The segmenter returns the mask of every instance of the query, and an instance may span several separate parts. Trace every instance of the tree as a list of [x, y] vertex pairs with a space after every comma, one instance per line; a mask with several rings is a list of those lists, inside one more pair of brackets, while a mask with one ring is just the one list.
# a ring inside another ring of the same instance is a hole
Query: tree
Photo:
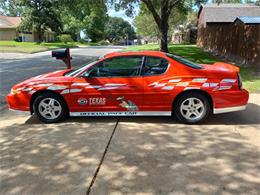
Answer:
[[62, 21], [63, 27], [63, 31], [66, 33], [71, 34], [74, 40], [79, 37], [80, 31], [84, 31], [87, 35], [94, 42], [98, 41], [104, 38], [104, 27], [107, 20], [107, 16], [106, 11], [107, 13], [106, 1], [102, 0], [72, 0], [74, 1], [66, 0], [59, 0], [57, 6]]
[[[158, 38], [160, 34], [157, 26], [151, 14], [147, 8], [145, 7], [143, 3], [141, 3], [140, 10], [139, 14], [134, 18], [134, 25], [136, 28], [137, 29], [137, 33], [141, 35], [153, 37], [157, 37]], [[172, 13], [169, 17], [169, 22], [168, 20], [169, 26], [169, 33], [167, 34], [171, 33], [175, 30], [178, 25], [182, 24], [186, 21], [187, 17], [187, 11], [180, 11], [177, 7], [177, 10], [175, 7]]]
[[128, 22], [121, 18], [115, 17], [109, 17], [109, 19], [105, 27], [105, 37], [110, 43], [118, 41], [127, 37], [128, 39], [132, 39], [136, 38], [135, 30], [134, 29], [129, 22]]
[[[160, 45], [160, 50], [166, 52], [168, 52], [168, 39], [167, 41], [169, 26], [169, 19], [171, 14], [173, 14], [173, 11], [177, 9], [181, 11], [183, 11], [187, 10], [193, 1], [189, 0], [110, 0], [110, 3], [114, 3], [115, 5], [116, 10], [122, 9], [126, 9], [126, 14], [130, 16], [133, 15], [135, 4], [140, 4], [141, 2], [144, 4], [151, 14], [154, 20], [159, 31]], [[201, 2], [204, 2], [204, 0], [195, 0], [197, 4]]]
[[115, 8], [118, 9], [122, 8], [127, 10], [126, 14], [130, 16], [133, 12], [133, 4], [142, 2], [147, 8], [151, 14], [156, 24], [159, 31], [160, 45], [160, 50], [166, 52], [168, 52], [168, 34], [169, 26], [168, 21], [169, 23], [169, 17], [172, 12], [173, 8], [181, 5], [183, 1], [181, 0], [120, 0], [114, 3], [116, 4]]
[[90, 14], [84, 18], [83, 26], [84, 30], [84, 31], [91, 40], [93, 42], [97, 42], [103, 39], [105, 35], [104, 30], [105, 32], [105, 25], [108, 15], [107, 17], [106, 10], [106, 6], [102, 7], [94, 6], [90, 8]]
[[15, 16], [21, 16], [24, 10], [22, 6], [20, 4], [20, 0], [0, 0], [0, 15]]
[[48, 29], [48, 28], [55, 32], [60, 32], [61, 30], [62, 25], [59, 16], [54, 8], [54, 6], [56, 2], [56, 0], [21, 0], [21, 4], [25, 9], [23, 16], [23, 18], [20, 29], [27, 29], [32, 30], [30, 29], [35, 29], [38, 35], [38, 41], [42, 43], [42, 29]]

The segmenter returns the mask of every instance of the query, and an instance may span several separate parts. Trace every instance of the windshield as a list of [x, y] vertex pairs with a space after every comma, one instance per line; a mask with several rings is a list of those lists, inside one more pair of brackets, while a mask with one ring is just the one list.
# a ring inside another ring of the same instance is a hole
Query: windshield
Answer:
[[166, 53], [166, 57], [167, 56], [185, 65], [195, 69], [201, 69], [204, 67], [196, 63], [190, 61], [179, 56], [174, 55], [172, 54]]
[[65, 74], [64, 76], [71, 77], [75, 76], [76, 75], [80, 72], [86, 68], [91, 66], [98, 62], [98, 60], [94, 60], [96, 61], [91, 62], [88, 64], [84, 65], [80, 68], [73, 70]]

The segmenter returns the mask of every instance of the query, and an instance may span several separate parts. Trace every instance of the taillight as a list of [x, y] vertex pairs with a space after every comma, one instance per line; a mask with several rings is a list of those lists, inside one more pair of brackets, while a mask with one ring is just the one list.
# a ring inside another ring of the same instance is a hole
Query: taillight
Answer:
[[239, 89], [242, 89], [242, 81], [241, 77], [239, 73], [237, 73], [238, 83]]

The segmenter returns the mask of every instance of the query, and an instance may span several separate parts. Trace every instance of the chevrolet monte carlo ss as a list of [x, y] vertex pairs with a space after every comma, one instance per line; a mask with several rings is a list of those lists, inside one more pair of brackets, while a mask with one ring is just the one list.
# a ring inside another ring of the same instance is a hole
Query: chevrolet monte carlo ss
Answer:
[[41, 121], [48, 123], [60, 121], [68, 116], [167, 116], [173, 115], [182, 122], [187, 123], [196, 123], [205, 120], [209, 115], [242, 110], [246, 108], [249, 95], [247, 91], [242, 88], [242, 82], [239, 75], [239, 68], [235, 66], [221, 62], [217, 62], [212, 65], [200, 64], [196, 64], [180, 57], [167, 53], [152, 51], [144, 51], [140, 52], [117, 52], [108, 54], [100, 59], [75, 70], [71, 69], [57, 71], [37, 76], [15, 85], [7, 97], [9, 108], [15, 110], [28, 111], [36, 114]]

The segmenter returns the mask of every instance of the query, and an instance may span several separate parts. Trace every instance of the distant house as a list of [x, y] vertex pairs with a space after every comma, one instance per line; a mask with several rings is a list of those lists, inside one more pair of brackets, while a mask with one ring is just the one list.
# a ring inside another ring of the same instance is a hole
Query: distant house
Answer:
[[197, 35], [197, 27], [195, 26], [189, 26], [179, 25], [175, 31], [174, 29], [174, 31], [171, 38], [171, 42], [176, 44], [185, 43], [196, 43]]
[[252, 65], [256, 65], [260, 66], [260, 25], [259, 21], [260, 13], [260, 6], [253, 5], [249, 4], [207, 4], [201, 6], [198, 13], [198, 32], [197, 45], [208, 51], [210, 51], [223, 56], [235, 62]]
[[[39, 37], [38, 35], [35, 31], [31, 30], [32, 31], [20, 31], [18, 28], [21, 22], [22, 22], [22, 18], [20, 17], [14, 17], [4, 16], [0, 15], [0, 41], [4, 41], [18, 39], [19, 41], [26, 42], [37, 42]], [[43, 39], [45, 42], [54, 41], [55, 36], [54, 38], [55, 33], [50, 30], [44, 30], [42, 35]]]

